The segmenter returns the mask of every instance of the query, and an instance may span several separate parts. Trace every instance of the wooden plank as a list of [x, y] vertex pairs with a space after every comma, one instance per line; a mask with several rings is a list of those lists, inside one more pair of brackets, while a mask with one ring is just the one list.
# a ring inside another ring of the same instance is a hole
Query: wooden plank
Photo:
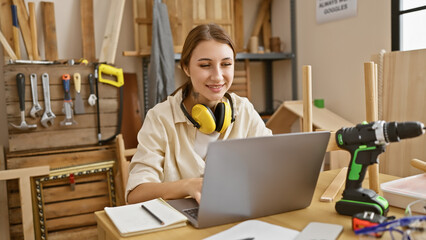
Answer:
[[93, 0], [80, 0], [81, 27], [82, 31], [82, 44], [83, 58], [87, 59], [90, 62], [96, 62], [96, 54], [95, 50], [96, 50], [95, 42], [94, 29], [93, 6]]
[[[0, 231], [5, 239], [10, 239], [9, 225], [9, 221], [8, 200], [8, 195], [7, 190], [6, 181], [0, 181], [0, 212], [2, 212], [2, 214], [0, 214]], [[4, 149], [2, 145], [0, 145], [0, 172], [5, 169], [5, 166]], [[19, 201], [19, 199], [16, 200]]]
[[34, 60], [40, 60], [40, 58], [38, 50], [37, 28], [36, 19], [35, 9], [35, 5], [34, 2], [28, 2], [29, 16], [29, 24], [31, 36], [31, 40], [32, 46], [33, 56]]
[[[57, 131], [68, 131], [74, 129], [91, 129], [97, 127], [96, 115], [94, 114], [75, 115], [74, 119], [79, 124], [65, 127], [60, 125], [60, 123], [64, 118], [64, 114], [58, 115], [54, 122], [49, 128], [45, 128], [40, 126], [39, 119], [27, 119], [27, 124], [38, 124], [38, 128], [30, 133], [35, 135], [45, 133], [46, 136], [53, 134]], [[101, 118], [101, 128], [108, 127], [113, 127], [117, 126], [118, 120], [117, 113], [110, 113], [104, 114], [100, 114]], [[10, 135], [16, 135], [23, 134], [23, 132], [12, 127], [8, 126]], [[15, 122], [19, 123], [20, 121], [19, 117], [15, 117], [13, 118], [8, 118], [9, 122]]]
[[347, 171], [348, 169], [349, 168], [345, 167], [341, 169], [341, 170], [338, 174], [333, 180], [324, 192], [322, 196], [320, 197], [320, 201], [325, 202], [332, 202], [343, 185], [345, 183]]
[[[383, 120], [388, 121], [420, 121], [426, 124], [426, 112], [424, 106], [426, 99], [426, 80], [426, 69], [422, 61], [426, 56], [426, 49], [419, 50], [384, 53], [383, 76], [383, 97], [382, 101], [383, 107]], [[380, 172], [402, 177], [424, 173], [420, 170], [415, 168], [410, 165], [410, 160], [414, 158], [425, 160], [426, 156], [425, 145], [426, 147], [426, 134], [422, 136], [410, 139], [406, 139], [399, 143], [392, 143], [387, 146], [385, 153], [381, 155], [380, 166]]]
[[48, 238], [50, 240], [62, 240], [77, 239], [92, 240], [96, 240], [98, 239], [97, 234], [97, 229], [96, 225], [92, 226], [84, 227], [80, 228], [76, 228], [62, 231], [57, 231], [49, 233]]
[[[103, 195], [107, 195], [109, 194], [107, 182], [103, 181], [99, 182], [87, 183], [81, 183], [77, 182], [77, 178], [86, 178], [86, 176], [80, 177], [75, 176], [76, 182], [74, 191], [73, 189], [72, 191], [69, 185], [62, 186], [46, 187], [43, 183], [43, 199], [45, 203], [55, 202], [69, 200], [73, 200], [81, 198], [86, 198]], [[62, 184], [69, 184], [69, 180], [67, 183], [68, 178], [67, 180], [61, 180]], [[106, 178], [105, 174], [101, 174], [103, 175], [103, 180], [107, 179]]]
[[250, 69], [250, 63], [248, 59], [246, 59], [244, 60], [244, 64], [246, 75], [246, 79], [247, 79], [246, 83], [247, 87], [247, 95], [249, 96], [247, 96], [250, 101], [251, 99], [251, 86]]
[[61, 230], [75, 228], [85, 226], [91, 226], [96, 225], [96, 220], [94, 214], [95, 213], [88, 213], [86, 214], [78, 215], [67, 217], [52, 219], [48, 219], [46, 222], [46, 228], [48, 232]]
[[7, 41], [10, 46], [13, 46], [13, 30], [12, 25], [13, 27], [12, 20], [12, 15], [11, 10], [12, 0], [0, 0], [0, 29], [5, 37]]
[[[376, 105], [377, 91], [377, 81], [375, 69], [374, 62], [365, 62], [364, 65], [365, 88], [366, 114], [366, 119], [368, 122], [377, 121], [378, 119], [378, 110]], [[369, 188], [377, 193], [379, 193], [380, 188], [379, 183], [379, 178], [378, 180], [379, 173], [378, 164], [373, 164], [368, 167], [369, 179]]]
[[137, 140], [137, 135], [142, 125], [143, 121], [140, 114], [143, 111], [140, 109], [138, 89], [137, 76], [136, 74], [124, 74], [124, 76], [126, 83], [123, 90], [123, 106], [122, 127], [121, 132], [123, 136], [127, 148], [136, 148], [138, 143]]
[[[101, 149], [93, 151], [82, 151], [57, 153], [35, 155], [35, 156], [10, 157], [7, 158], [7, 166], [9, 169], [13, 169], [26, 167], [30, 167], [42, 165], [49, 165], [51, 169], [54, 169], [64, 167], [74, 166], [105, 161], [112, 160], [116, 158], [115, 150], [109, 147], [104, 150]], [[60, 159], [60, 161], [57, 160]]]
[[18, 169], [12, 169], [0, 171], [0, 180], [6, 180], [30, 177], [45, 175], [49, 174], [50, 169], [49, 166], [37, 166], [39, 167], [34, 167]]
[[[6, 103], [11, 104], [9, 103], [14, 102], [19, 103], [19, 99], [17, 95], [17, 90], [16, 86], [13, 82], [17, 83], [14, 79], [16, 75], [10, 77], [10, 73], [5, 75], [6, 87], [5, 85], [6, 93], [5, 95], [6, 99]], [[118, 89], [109, 85], [103, 84], [99, 84], [99, 94], [102, 100], [115, 100], [119, 98], [119, 93]], [[64, 96], [64, 92], [63, 85], [59, 81], [60, 78], [58, 76], [57, 84], [54, 78], [50, 83], [50, 97], [51, 101], [59, 100], [63, 102]], [[81, 86], [81, 90], [80, 94], [85, 101], [89, 97], [90, 93], [90, 87], [88, 82], [84, 82]], [[30, 84], [30, 80], [26, 81], [25, 96], [25, 101], [30, 101], [32, 105], [31, 89]], [[41, 81], [39, 80], [38, 88], [37, 89], [39, 96], [43, 96], [43, 89], [41, 85]], [[72, 96], [75, 96], [75, 90], [73, 87], [70, 92]], [[40, 103], [44, 102], [44, 99], [39, 99]], [[112, 103], [104, 104], [101, 102], [105, 107]], [[87, 108], [91, 108], [88, 105]]]
[[312, 101], [313, 103], [312, 96], [312, 69], [310, 65], [306, 65], [302, 67], [303, 92], [303, 132], [312, 132], [313, 130], [313, 126], [312, 105]]
[[263, 21], [267, 11], [270, 11], [270, 4], [271, 0], [263, 0], [260, 6], [256, 19], [255, 24], [252, 31], [251, 36], [258, 36], [260, 32], [260, 30], [262, 26]]
[[28, 56], [30, 60], [33, 60], [33, 53], [31, 37], [31, 33], [29, 23], [29, 18], [27, 10], [25, 5], [24, 0], [13, 0], [13, 4], [17, 6], [17, 11], [18, 15], [19, 25], [26, 49]]
[[4, 180], [13, 179], [19, 178], [19, 187], [21, 207], [22, 217], [22, 226], [24, 235], [24, 239], [34, 239], [34, 230], [32, 206], [31, 193], [31, 188], [30, 177], [45, 175], [49, 174], [49, 166], [39, 166], [41, 167], [25, 168], [21, 169], [9, 170], [0, 171], [0, 180]]
[[263, 39], [263, 43], [265, 51], [266, 52], [270, 52], [271, 50], [270, 46], [271, 30], [271, 15], [270, 11], [267, 11], [262, 24]]
[[244, 34], [243, 7], [243, 0], [234, 0], [234, 9], [233, 7], [234, 13], [234, 29], [236, 49], [239, 52], [244, 50]]
[[274, 113], [271, 117], [266, 123], [266, 127], [267, 127], [272, 130], [273, 134], [288, 133], [292, 132], [291, 131], [291, 127], [295, 121], [299, 118], [299, 115], [294, 113], [294, 112], [289, 110], [283, 103]]
[[[325, 130], [336, 131], [342, 127], [347, 127], [354, 126], [354, 124], [350, 122], [326, 108], [322, 108], [312, 107], [313, 115], [313, 126], [317, 129], [321, 129]], [[284, 107], [293, 113], [300, 117], [303, 117], [303, 103], [300, 101], [285, 101], [283, 104]]]
[[139, 30], [139, 24], [138, 24], [136, 19], [139, 14], [139, 10], [138, 8], [139, 4], [138, 0], [133, 0], [132, 2], [133, 8], [134, 24], [133, 22], [134, 37], [135, 51], [140, 51], [141, 49], [139, 43], [140, 43]]
[[[54, 132], [56, 133], [50, 135], [47, 139], [45, 134], [23, 134], [10, 136], [9, 143], [9, 151], [20, 151], [36, 149], [45, 149], [66, 146], [79, 146], [96, 144], [98, 143], [97, 134], [97, 128], [91, 129], [72, 129], [72, 132], [70, 131]], [[113, 127], [111, 128], [102, 128], [102, 139], [106, 139], [114, 134], [117, 128]], [[79, 138], [72, 138], [68, 137], [72, 134], [73, 135], [79, 136]]]
[[[18, 224], [22, 224], [22, 212], [20, 206], [19, 208], [15, 208], [9, 209], [9, 222], [11, 225]], [[19, 198], [18, 202], [20, 200]]]
[[124, 8], [125, 0], [117, 0], [115, 1], [111, 1], [111, 3], [106, 25], [106, 27], [101, 49], [99, 60], [99, 62], [106, 62], [109, 64], [115, 64], [115, 59], [120, 32], [122, 19]]
[[56, 28], [55, 13], [54, 6], [54, 2], [41, 2], [42, 13], [44, 38], [45, 54], [45, 59], [48, 60], [57, 60], [58, 58], [57, 39]]
[[2, 32], [0, 30], [0, 41], [2, 44], [7, 53], [11, 59], [16, 60], [17, 58], [17, 57], [10, 45], [8, 43]]
[[54, 203], [49, 204], [45, 204], [44, 208], [45, 214], [46, 219], [50, 219], [59, 217], [70, 216], [78, 214], [92, 213], [99, 210], [103, 210], [105, 206], [110, 206], [110, 201], [109, 196], [101, 196], [99, 197], [69, 201]]

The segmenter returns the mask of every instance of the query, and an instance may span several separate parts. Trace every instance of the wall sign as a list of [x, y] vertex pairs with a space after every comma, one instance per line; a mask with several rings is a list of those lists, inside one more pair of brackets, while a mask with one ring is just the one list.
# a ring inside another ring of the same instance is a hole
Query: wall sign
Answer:
[[348, 18], [353, 17], [357, 15], [357, 0], [316, 0], [316, 13], [317, 23], [323, 23], [340, 19]]

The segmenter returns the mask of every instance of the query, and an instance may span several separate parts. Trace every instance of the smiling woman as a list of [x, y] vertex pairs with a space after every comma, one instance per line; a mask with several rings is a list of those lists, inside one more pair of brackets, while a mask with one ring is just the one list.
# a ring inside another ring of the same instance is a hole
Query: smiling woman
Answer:
[[129, 169], [129, 177], [126, 189], [126, 199], [128, 203], [141, 202], [160, 197], [167, 199], [183, 198], [189, 196], [199, 201], [201, 197], [201, 193], [207, 148], [209, 143], [217, 140], [272, 135], [271, 131], [266, 127], [263, 121], [248, 99], [228, 92], [234, 78], [235, 50], [233, 42], [223, 29], [215, 24], [206, 24], [195, 27], [188, 35], [183, 47], [181, 60], [180, 64], [189, 80], [179, 88], [163, 102], [158, 104], [147, 113], [144, 123], [138, 134], [138, 150], [132, 159]]

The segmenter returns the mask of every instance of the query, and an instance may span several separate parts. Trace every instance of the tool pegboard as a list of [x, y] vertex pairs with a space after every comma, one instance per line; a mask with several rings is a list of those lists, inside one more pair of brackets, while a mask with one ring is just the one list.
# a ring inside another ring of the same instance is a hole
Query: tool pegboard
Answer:
[[[88, 101], [91, 91], [89, 81], [89, 74], [94, 74], [94, 66], [57, 64], [53, 65], [17, 64], [4, 65], [5, 94], [9, 139], [9, 152], [24, 151], [30, 150], [32, 151], [74, 147], [98, 144], [98, 115], [96, 103], [92, 107]], [[101, 139], [106, 139], [114, 135], [117, 129], [118, 122], [119, 102], [119, 88], [109, 84], [98, 83], [100, 127]], [[35, 125], [35, 128], [19, 129], [12, 126], [12, 124], [22, 127], [22, 121], [18, 91], [17, 78], [18, 74], [22, 74], [25, 78], [24, 105], [24, 119], [27, 126]], [[62, 77], [65, 73], [70, 75], [70, 86], [69, 91], [73, 103], [72, 112], [72, 117], [74, 122], [68, 119], [70, 115], [63, 112], [65, 93]], [[48, 74], [51, 112], [56, 116], [53, 121], [44, 121], [45, 128], [42, 123], [43, 115], [46, 110], [47, 98], [46, 100], [41, 76], [46, 73]], [[81, 77], [81, 90], [80, 95], [83, 102], [84, 114], [75, 114], [74, 109], [75, 108], [76, 92], [74, 84], [74, 75], [79, 73]], [[36, 74], [37, 84], [36, 90], [39, 104], [42, 109], [35, 118], [31, 117], [30, 113], [34, 105], [31, 83], [31, 74]], [[96, 81], [94, 81], [93, 89], [96, 95]], [[69, 121], [63, 121], [67, 118]]]

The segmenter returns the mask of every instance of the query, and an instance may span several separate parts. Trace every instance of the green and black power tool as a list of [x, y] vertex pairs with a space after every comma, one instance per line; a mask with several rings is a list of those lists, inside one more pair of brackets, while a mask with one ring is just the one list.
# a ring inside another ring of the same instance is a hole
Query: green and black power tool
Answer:
[[370, 189], [366, 189], [362, 188], [362, 183], [368, 166], [373, 164], [378, 163], [378, 155], [385, 151], [386, 145], [392, 142], [397, 142], [403, 139], [416, 137], [425, 133], [425, 128], [423, 123], [419, 122], [393, 122], [377, 121], [369, 123], [365, 122], [354, 127], [339, 129], [336, 133], [336, 141], [339, 147], [348, 151], [351, 153], [351, 160], [349, 166], [346, 180], [345, 189], [342, 195], [342, 199], [337, 202], [335, 206], [336, 211], [340, 214], [352, 216], [357, 213], [368, 211], [374, 212], [378, 214], [386, 216], [389, 209], [389, 205], [386, 199], [379, 195], [374, 191]]

